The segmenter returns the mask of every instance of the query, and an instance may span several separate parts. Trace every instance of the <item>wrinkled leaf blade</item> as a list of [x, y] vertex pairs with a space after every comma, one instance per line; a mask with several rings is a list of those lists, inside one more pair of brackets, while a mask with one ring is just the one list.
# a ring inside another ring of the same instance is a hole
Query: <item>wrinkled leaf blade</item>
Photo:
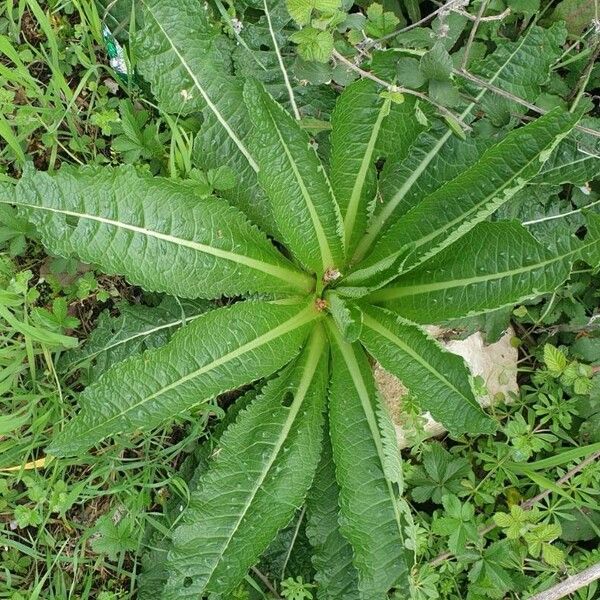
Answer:
[[[332, 374], [329, 392], [330, 431], [337, 478], [340, 490], [341, 531], [354, 549], [354, 564], [358, 572], [361, 598], [383, 599], [391, 588], [398, 587], [406, 589], [408, 585], [408, 552], [404, 546], [405, 520], [399, 498], [400, 490], [399, 483], [390, 479], [390, 468], [389, 442], [384, 442], [383, 436], [390, 428], [380, 428], [379, 419], [388, 418], [377, 396], [371, 368], [361, 347], [344, 341], [333, 325], [329, 328], [332, 347]], [[399, 461], [399, 451], [396, 444], [395, 450]]]
[[205, 120], [194, 146], [194, 160], [204, 169], [216, 168], [226, 164], [236, 172], [237, 186], [222, 193], [269, 233], [274, 233], [274, 224], [266, 198], [258, 186], [256, 174], [258, 166], [248, 147], [247, 140], [251, 126], [242, 98], [242, 82], [232, 76], [230, 41], [210, 23], [208, 11], [193, 0], [141, 0], [143, 26], [134, 39], [137, 71], [149, 82], [162, 110], [176, 116], [203, 112]]
[[[435, 122], [429, 131], [422, 132], [410, 146], [407, 155], [392, 156], [386, 161], [379, 180], [379, 189], [382, 201], [376, 205], [374, 214], [369, 224], [367, 233], [357, 248], [353, 261], [361, 260], [380, 233], [417, 205], [422, 200], [447, 182], [452, 180], [479, 160], [484, 150], [494, 142], [492, 137], [460, 139], [455, 136], [445, 139], [448, 129], [443, 123]], [[441, 138], [445, 143], [439, 145]]]
[[311, 323], [319, 316], [313, 306], [299, 305], [281, 305], [265, 302], [245, 302], [212, 311], [203, 315], [176, 333], [169, 344], [118, 364], [79, 396], [80, 411], [54, 439], [47, 452], [57, 455], [71, 455], [84, 450], [109, 436], [119, 433], [150, 429], [221, 393], [241, 386], [271, 374], [286, 364], [295, 356], [307, 334]]
[[159, 291], [190, 298], [216, 298], [224, 295], [233, 296], [250, 292], [291, 292], [303, 281], [305, 292], [311, 288], [310, 278], [299, 271], [277, 251], [264, 235], [247, 221], [244, 215], [221, 199], [209, 197], [195, 197], [191, 188], [180, 182], [138, 174], [132, 166], [117, 167], [62, 169], [52, 176], [42, 172], [25, 174], [17, 186], [14, 201], [22, 213], [34, 224], [44, 243], [53, 253], [66, 257], [78, 256], [82, 261], [98, 265], [104, 273], [125, 275], [130, 282], [150, 291]]
[[[531, 183], [547, 186], [569, 183], [582, 186], [595, 179], [600, 178], [600, 138], [579, 130], [575, 130], [560, 143], [549, 158], [544, 164], [540, 172]], [[580, 125], [596, 131], [600, 129], [600, 119], [587, 118], [581, 120]]]
[[594, 265], [600, 262], [600, 239], [591, 230], [583, 241], [574, 236], [570, 239], [562, 240], [556, 253], [549, 251], [517, 222], [482, 222], [453, 244], [416, 269], [396, 279], [393, 284], [370, 295], [369, 301], [380, 304], [413, 321], [431, 324], [451, 319], [475, 315], [516, 304], [556, 290], [569, 276], [573, 262], [581, 259]]
[[368, 215], [368, 205], [374, 199], [377, 187], [375, 164], [378, 137], [383, 124], [390, 112], [391, 100], [380, 98], [380, 87], [372, 81], [364, 79], [350, 84], [339, 97], [331, 118], [332, 127], [331, 142], [330, 176], [332, 188], [344, 221], [345, 238], [348, 254], [365, 231]]
[[96, 379], [113, 365], [145, 350], [161, 346], [167, 343], [177, 328], [193, 321], [214, 306], [209, 301], [182, 301], [166, 296], [157, 307], [122, 302], [115, 305], [119, 312], [118, 316], [113, 316], [108, 309], [100, 314], [96, 326], [83, 345], [62, 355], [59, 365], [62, 371], [70, 371], [83, 368], [87, 370], [86, 384]]
[[348, 600], [360, 600], [357, 573], [352, 561], [353, 557], [352, 547], [341, 533], [339, 522], [339, 489], [336, 480], [329, 432], [325, 432], [320, 462], [311, 488], [307, 497], [307, 508], [308, 520], [306, 532], [313, 549], [312, 562], [316, 572], [317, 600], [337, 600], [341, 598]]
[[277, 226], [290, 250], [306, 268], [322, 275], [329, 269], [339, 268], [344, 261], [343, 238], [341, 216], [323, 167], [306, 133], [298, 124], [266, 91], [262, 85], [255, 81], [248, 81], [244, 89], [245, 102], [254, 125], [252, 141], [252, 149], [260, 165], [259, 180], [270, 200]]
[[462, 236], [506, 202], [532, 178], [538, 173], [543, 163], [562, 138], [570, 132], [577, 121], [573, 116], [557, 110], [543, 116], [531, 123], [510, 133], [500, 142], [486, 151], [477, 163], [431, 194], [397, 221], [378, 242], [369, 256], [359, 268], [346, 279], [354, 285], [359, 281], [368, 282], [370, 277], [389, 267], [406, 248], [410, 248], [410, 255], [402, 264], [402, 272], [411, 270]]
[[278, 530], [286, 525], [304, 499], [318, 463], [321, 445], [327, 380], [326, 340], [322, 327], [317, 327], [300, 358], [284, 372], [265, 386], [261, 395], [246, 409], [241, 412], [236, 423], [223, 434], [209, 471], [198, 483], [198, 488], [192, 495], [191, 502], [173, 536], [173, 548], [168, 559], [171, 573], [163, 595], [164, 599], [198, 598], [202, 593], [211, 592], [225, 595], [232, 591], [275, 536]]
[[443, 424], [453, 435], [488, 433], [495, 431], [495, 425], [485, 414], [479, 405], [472, 390], [468, 368], [462, 358], [443, 349], [437, 341], [430, 337], [416, 325], [398, 317], [392, 313], [376, 307], [370, 307], [364, 311], [364, 323], [361, 340], [371, 355], [387, 370], [401, 380], [415, 397], [423, 409], [429, 411], [435, 420]]

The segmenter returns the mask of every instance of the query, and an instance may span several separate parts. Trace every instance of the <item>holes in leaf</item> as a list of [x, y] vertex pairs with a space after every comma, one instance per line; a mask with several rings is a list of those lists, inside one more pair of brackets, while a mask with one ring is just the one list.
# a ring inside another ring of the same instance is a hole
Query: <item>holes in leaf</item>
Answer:
[[193, 579], [190, 577], [185, 577], [183, 581], [183, 587], [186, 588], [190, 588], [193, 583]]
[[79, 222], [79, 217], [72, 215], [66, 215], [65, 218], [66, 225], [70, 228], [75, 229], [77, 226]]
[[282, 405], [286, 407], [290, 407], [294, 399], [294, 395], [291, 391], [287, 391], [283, 396], [281, 401]]

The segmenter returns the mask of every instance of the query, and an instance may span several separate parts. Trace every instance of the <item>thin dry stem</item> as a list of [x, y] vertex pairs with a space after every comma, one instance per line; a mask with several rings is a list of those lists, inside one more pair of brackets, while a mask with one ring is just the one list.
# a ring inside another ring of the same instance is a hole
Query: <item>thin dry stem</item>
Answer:
[[472, 45], [481, 20], [486, 9], [488, 4], [488, 0], [483, 0], [477, 14], [473, 25], [470, 32], [464, 51], [461, 63], [461, 70], [465, 69], [467, 65]]
[[[454, 74], [473, 83], [479, 87], [485, 88], [498, 95], [506, 98], [529, 109], [531, 111], [542, 115], [547, 113], [548, 111], [537, 106], [513, 94], [495, 86], [463, 69], [453, 69]], [[600, 132], [577, 124], [574, 128], [595, 137], [600, 137]]]
[[531, 597], [529, 600], [558, 600], [577, 591], [587, 586], [600, 578], [600, 563], [597, 563], [579, 573], [571, 576], [547, 590]]
[[[450, 1], [434, 10], [434, 11], [417, 21], [400, 29], [368, 42], [364, 47], [367, 50], [375, 45], [379, 43], [395, 37], [427, 23], [440, 13], [446, 11], [451, 11], [456, 12], [466, 17], [471, 20], [476, 20], [475, 16], [459, 8], [460, 3], [455, 0]], [[499, 14], [480, 18], [480, 22], [504, 20], [511, 12], [509, 8]]]
[[431, 104], [441, 113], [445, 116], [458, 122], [465, 131], [471, 130], [471, 127], [464, 122], [461, 118], [450, 110], [432, 100], [425, 94], [405, 87], [392, 84], [378, 77], [372, 73], [363, 69], [334, 49], [332, 55], [334, 59], [342, 63], [352, 70], [359, 74], [361, 77], [372, 80], [391, 92], [398, 92], [404, 94], [411, 95]]
[[[557, 480], [556, 484], [560, 486], [566, 483], [576, 475], [582, 471], [585, 467], [594, 462], [600, 457], [600, 450], [590, 455], [584, 459], [574, 467], [565, 473], [562, 477]], [[524, 510], [529, 510], [539, 502], [549, 496], [553, 492], [550, 490], [544, 490], [535, 496], [523, 502], [519, 506]], [[453, 556], [453, 552], [445, 552], [440, 554], [429, 562], [429, 566], [436, 566], [444, 562]], [[496, 524], [491, 524], [477, 531], [481, 538], [486, 535], [496, 528]]]

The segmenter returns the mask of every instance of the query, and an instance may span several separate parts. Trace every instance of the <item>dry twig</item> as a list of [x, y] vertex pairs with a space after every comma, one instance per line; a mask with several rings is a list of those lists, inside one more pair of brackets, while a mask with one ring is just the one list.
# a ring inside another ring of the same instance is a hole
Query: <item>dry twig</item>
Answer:
[[600, 562], [577, 574], [571, 576], [547, 590], [531, 597], [529, 600], [558, 600], [567, 596], [599, 579], [600, 579]]
[[378, 77], [372, 73], [363, 69], [334, 49], [332, 55], [335, 60], [341, 62], [350, 69], [354, 71], [364, 78], [372, 80], [391, 92], [396, 92], [414, 96], [434, 106], [443, 115], [458, 122], [465, 131], [471, 130], [471, 127], [463, 121], [460, 117], [444, 106], [432, 100], [425, 94], [405, 87], [392, 84]]
[[[585, 467], [594, 462], [600, 457], [600, 450], [590, 455], [583, 460], [557, 480], [556, 484], [559, 486], [563, 485], [576, 475], [582, 471]], [[530, 499], [523, 502], [519, 505], [523, 510], [529, 510], [539, 502], [551, 494], [552, 490], [544, 490]], [[445, 552], [440, 554], [429, 562], [429, 566], [436, 566], [444, 562], [453, 556], [453, 552]], [[478, 534], [482, 537], [496, 528], [496, 524], [491, 524], [479, 530]]]

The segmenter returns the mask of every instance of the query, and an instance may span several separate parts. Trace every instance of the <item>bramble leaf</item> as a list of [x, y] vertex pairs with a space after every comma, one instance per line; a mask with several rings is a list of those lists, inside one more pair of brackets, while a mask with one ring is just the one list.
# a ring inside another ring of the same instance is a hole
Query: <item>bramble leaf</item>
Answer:
[[306, 25], [310, 20], [313, 11], [316, 10], [327, 12], [336, 10], [340, 6], [341, 0], [286, 0], [286, 4], [289, 12], [293, 19], [300, 25]]
[[306, 27], [290, 35], [290, 40], [298, 45], [298, 53], [305, 61], [315, 61], [321, 63], [325, 63], [330, 59], [334, 46], [334, 40], [333, 36], [330, 32], [311, 27]]

